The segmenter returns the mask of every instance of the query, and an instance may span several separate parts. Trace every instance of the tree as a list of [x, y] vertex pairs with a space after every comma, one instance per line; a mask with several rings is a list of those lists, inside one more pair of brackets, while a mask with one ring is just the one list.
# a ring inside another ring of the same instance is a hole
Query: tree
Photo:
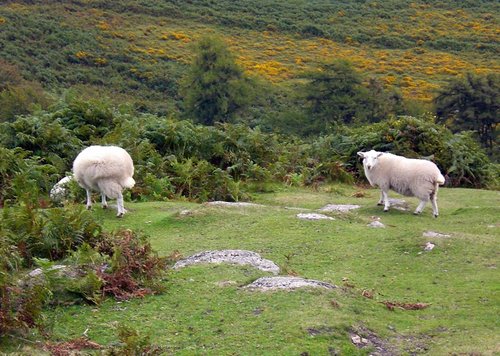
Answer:
[[197, 122], [207, 125], [212, 125], [217, 122], [227, 122], [232, 120], [236, 114], [248, 104], [250, 87], [242, 69], [237, 65], [233, 56], [226, 47], [225, 43], [216, 37], [209, 36], [201, 39], [198, 44], [195, 51], [195, 57], [182, 86], [186, 114]]
[[499, 100], [500, 88], [500, 74], [477, 75], [472, 73], [468, 73], [463, 77], [451, 80], [438, 94], [435, 99], [436, 109], [437, 116], [441, 122], [446, 122], [453, 131], [472, 130], [476, 132], [482, 147], [486, 148], [491, 156], [499, 153], [494, 151], [495, 145], [498, 137], [498, 127], [500, 122], [499, 111], [500, 104]]
[[401, 114], [404, 112], [403, 107], [403, 98], [401, 94], [394, 90], [385, 90], [383, 83], [378, 79], [373, 77], [368, 79], [365, 89], [363, 91], [365, 99], [365, 103], [360, 103], [360, 109], [364, 111], [364, 115], [369, 122], [379, 122], [385, 120], [392, 114]]
[[335, 122], [348, 124], [355, 121], [358, 110], [358, 105], [362, 89], [361, 84], [362, 83], [361, 76], [357, 73], [349, 62], [344, 60], [336, 60], [334, 62], [322, 65], [318, 71], [306, 73], [305, 77], [309, 80], [304, 89], [305, 99], [308, 104], [311, 113], [318, 121], [318, 129], [322, 131]]

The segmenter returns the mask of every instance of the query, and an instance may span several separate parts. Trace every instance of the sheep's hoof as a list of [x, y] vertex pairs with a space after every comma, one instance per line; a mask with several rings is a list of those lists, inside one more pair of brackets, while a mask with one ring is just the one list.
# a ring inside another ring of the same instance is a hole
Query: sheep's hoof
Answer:
[[378, 206], [382, 206], [385, 204], [382, 202], [378, 202], [377, 204]]
[[432, 215], [435, 217], [433, 218], [436, 218], [440, 215], [437, 214]]
[[389, 210], [388, 207], [386, 210], [385, 207], [383, 211], [386, 212], [390, 211]]
[[102, 207], [103, 209], [107, 209], [108, 207], [108, 205], [102, 205]]
[[122, 218], [124, 215], [124, 213], [119, 213], [115, 216], [118, 218]]
[[416, 211], [412, 214], [416, 215], [420, 215], [420, 212], [418, 211]]
[[91, 206], [89, 205], [87, 205], [86, 208], [87, 210], [91, 210]]

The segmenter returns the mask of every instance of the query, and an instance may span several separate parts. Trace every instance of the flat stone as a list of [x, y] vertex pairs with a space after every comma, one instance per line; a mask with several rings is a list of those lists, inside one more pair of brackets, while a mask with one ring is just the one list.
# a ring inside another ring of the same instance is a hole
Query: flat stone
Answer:
[[405, 200], [401, 199], [393, 198], [389, 198], [390, 207], [399, 210], [404, 211], [408, 211], [409, 209], [409, 205]]
[[377, 228], [385, 228], [385, 225], [379, 221], [372, 221], [371, 223], [367, 224], [368, 227]]
[[249, 265], [263, 271], [277, 274], [280, 272], [280, 268], [273, 262], [263, 258], [257, 253], [245, 250], [215, 250], [211, 251], [205, 251], [176, 262], [173, 268], [177, 269], [196, 264], [209, 263], [213, 263], [217, 264], [226, 263], [240, 265]]
[[298, 217], [296, 218], [307, 220], [336, 220], [332, 217], [330, 217], [323, 214], [313, 213], [300, 213], [296, 215]]
[[447, 234], [443, 234], [438, 232], [430, 231], [426, 231], [423, 233], [423, 237], [438, 238], [444, 238], [451, 237], [451, 235]]
[[300, 288], [305, 288], [309, 287], [316, 288], [333, 289], [337, 286], [324, 282], [310, 279], [306, 279], [298, 277], [288, 276], [277, 276], [275, 277], [263, 277], [258, 279], [252, 283], [244, 287], [245, 289], [254, 290], [264, 291], [279, 290], [294, 290]]
[[430, 251], [434, 249], [435, 245], [433, 243], [429, 242], [427, 242], [424, 248], [425, 251]]
[[204, 205], [213, 206], [232, 207], [264, 207], [264, 205], [254, 203], [242, 202], [235, 202], [217, 201], [211, 201], [213, 202], [208, 202]]
[[[40, 276], [43, 272], [42, 268], [36, 268], [27, 274], [27, 276], [32, 278]], [[48, 269], [49, 271], [64, 270], [68, 268], [68, 266], [64, 265], [54, 265]]]
[[329, 204], [323, 207], [324, 208], [319, 209], [319, 211], [326, 212], [348, 212], [351, 210], [359, 209], [362, 206], [358, 205], [343, 205]]

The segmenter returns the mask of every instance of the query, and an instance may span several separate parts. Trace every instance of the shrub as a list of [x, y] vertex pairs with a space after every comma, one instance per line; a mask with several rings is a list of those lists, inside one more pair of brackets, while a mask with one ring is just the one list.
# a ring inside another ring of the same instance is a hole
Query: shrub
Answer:
[[319, 149], [344, 159], [348, 170], [362, 172], [356, 152], [362, 150], [374, 149], [380, 151], [386, 151], [412, 158], [429, 158], [437, 164], [447, 179], [448, 183], [453, 186], [484, 187], [494, 184], [498, 176], [493, 166], [484, 152], [470, 137], [467, 133], [455, 135], [443, 126], [435, 124], [432, 117], [426, 116], [419, 118], [405, 116], [390, 119], [384, 122], [356, 128], [342, 128], [337, 134], [324, 138]]
[[38, 327], [43, 333], [44, 328], [42, 314], [43, 307], [52, 294], [46, 285], [37, 285], [27, 288], [20, 288], [16, 283], [16, 279], [10, 274], [3, 270], [0, 270], [0, 336], [19, 334], [26, 334], [30, 328]]
[[8, 237], [10, 245], [14, 246], [21, 257], [25, 266], [32, 266], [34, 258], [47, 258], [53, 260], [64, 258], [70, 252], [85, 242], [95, 245], [101, 237], [102, 228], [94, 219], [91, 213], [80, 206], [68, 206], [63, 208], [41, 209], [33, 203], [26, 202], [18, 206], [4, 207], [2, 217], [0, 221], [0, 231]]
[[49, 164], [42, 164], [40, 157], [29, 157], [30, 153], [20, 148], [15, 148], [11, 149], [0, 146], [0, 207], [4, 206], [6, 200], [21, 201], [36, 201], [36, 205], [40, 196], [40, 189], [47, 191], [49, 188], [57, 171], [55, 167]]
[[130, 230], [120, 230], [115, 233], [110, 235], [98, 248], [101, 253], [109, 255], [111, 259], [109, 268], [102, 270], [97, 270], [97, 276], [103, 280], [102, 294], [106, 295], [111, 295], [121, 300], [157, 293], [162, 291], [163, 287], [160, 283], [166, 272], [166, 259], [158, 257], [151, 247], [145, 235], [139, 234]]

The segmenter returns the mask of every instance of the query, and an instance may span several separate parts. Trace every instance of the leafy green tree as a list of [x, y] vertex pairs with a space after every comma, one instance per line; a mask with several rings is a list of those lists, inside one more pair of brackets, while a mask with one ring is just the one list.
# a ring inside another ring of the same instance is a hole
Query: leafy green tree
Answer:
[[364, 116], [368, 122], [379, 122], [385, 120], [392, 114], [403, 114], [403, 98], [401, 94], [394, 90], [389, 90], [385, 89], [383, 83], [376, 78], [369, 78], [363, 91], [364, 97], [365, 97], [364, 104], [361, 101], [359, 108], [364, 111]]
[[436, 109], [436, 113], [440, 120], [447, 123], [453, 131], [472, 130], [476, 132], [483, 147], [487, 149], [490, 155], [498, 155], [498, 127], [500, 123], [500, 74], [477, 75], [472, 73], [468, 73], [463, 77], [451, 80], [445, 87], [441, 89], [435, 99]]
[[217, 122], [228, 122], [249, 103], [250, 87], [241, 67], [236, 64], [234, 56], [230, 52], [223, 41], [213, 36], [208, 36], [201, 39], [197, 45], [193, 62], [183, 82], [182, 89], [186, 114], [197, 122], [207, 125], [212, 125]]
[[321, 132], [333, 123], [342, 123], [349, 124], [355, 122], [361, 91], [361, 87], [362, 79], [349, 62], [344, 60], [337, 60], [331, 63], [323, 64], [318, 71], [306, 73], [305, 77], [309, 80], [304, 89], [305, 99], [308, 104], [311, 113], [317, 120], [318, 128]]

